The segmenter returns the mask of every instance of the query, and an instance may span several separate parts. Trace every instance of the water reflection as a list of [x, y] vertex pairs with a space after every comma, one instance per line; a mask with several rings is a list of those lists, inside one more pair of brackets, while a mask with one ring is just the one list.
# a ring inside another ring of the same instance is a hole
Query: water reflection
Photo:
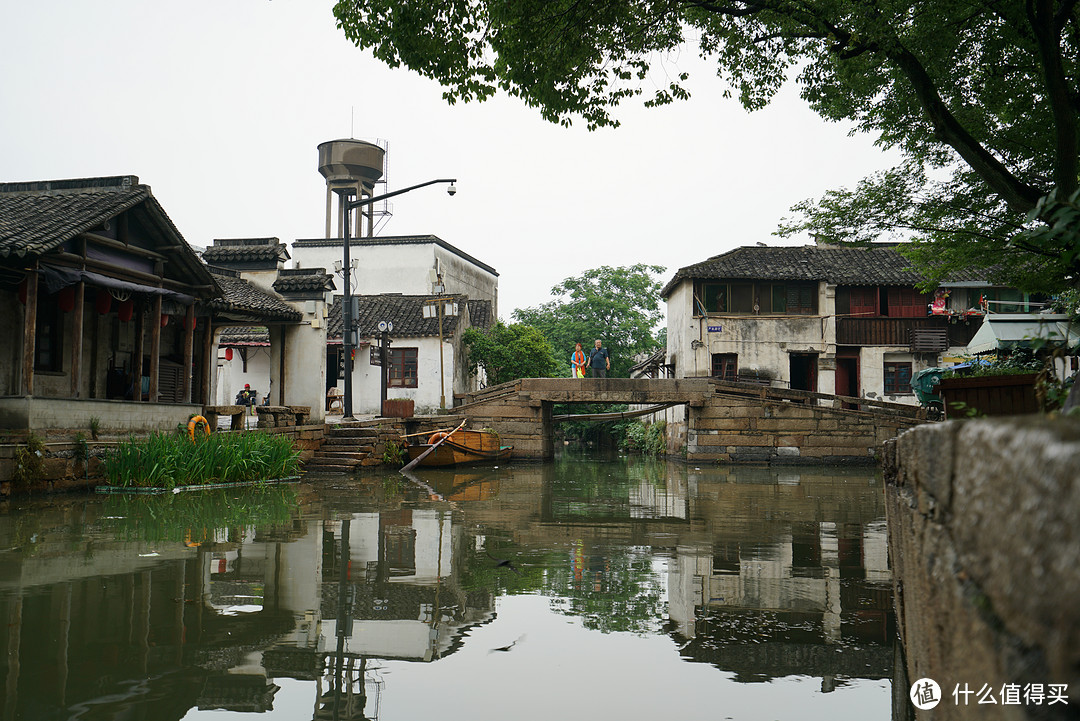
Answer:
[[[565, 700], [520, 707], [520, 694], [586, 683], [581, 708], [603, 697], [603, 715], [689, 717], [723, 697], [739, 701], [719, 717], [783, 718], [787, 709], [802, 718], [882, 718], [890, 714], [888, 682], [894, 672], [891, 597], [881, 485], [872, 472], [812, 469], [696, 469], [673, 463], [563, 458], [551, 464], [461, 472], [423, 471], [414, 483], [390, 473], [361, 479], [315, 479], [291, 489], [128, 499], [89, 497], [12, 502], [0, 521], [0, 674], [2, 719], [201, 718], [204, 710], [226, 720], [252, 713], [296, 719], [414, 718], [425, 712], [456, 718], [502, 718], [511, 703], [518, 718], [591, 717], [566, 711]], [[603, 691], [612, 678], [624, 684], [642, 669], [667, 690], [654, 700]]]

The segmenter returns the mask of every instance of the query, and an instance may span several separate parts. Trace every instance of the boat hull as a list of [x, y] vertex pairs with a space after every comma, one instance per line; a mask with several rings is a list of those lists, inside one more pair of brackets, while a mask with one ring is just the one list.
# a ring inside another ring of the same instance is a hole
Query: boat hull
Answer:
[[[512, 446], [500, 446], [498, 436], [481, 431], [461, 431], [455, 432], [417, 465], [428, 467], [455, 466], [508, 460], [512, 452]], [[431, 443], [407, 445], [408, 459], [414, 460], [430, 448]]]

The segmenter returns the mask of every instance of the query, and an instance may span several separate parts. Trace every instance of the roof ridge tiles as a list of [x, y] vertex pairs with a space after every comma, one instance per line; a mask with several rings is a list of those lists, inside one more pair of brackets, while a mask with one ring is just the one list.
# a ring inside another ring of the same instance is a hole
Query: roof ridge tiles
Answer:
[[140, 185], [138, 177], [134, 175], [121, 175], [84, 178], [37, 181], [9, 182], [0, 183], [0, 193], [30, 193], [39, 194], [43, 193], [72, 194], [95, 192], [99, 193], [110, 192], [129, 191], [135, 189], [143, 189], [149, 192], [149, 187]]

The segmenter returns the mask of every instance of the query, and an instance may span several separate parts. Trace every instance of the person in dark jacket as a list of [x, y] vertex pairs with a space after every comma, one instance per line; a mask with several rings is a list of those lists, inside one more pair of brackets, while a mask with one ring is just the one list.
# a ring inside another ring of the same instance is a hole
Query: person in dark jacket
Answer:
[[592, 378], [607, 378], [607, 372], [610, 368], [610, 357], [607, 349], [603, 347], [600, 339], [596, 339], [594, 346], [589, 355], [588, 365], [592, 370]]

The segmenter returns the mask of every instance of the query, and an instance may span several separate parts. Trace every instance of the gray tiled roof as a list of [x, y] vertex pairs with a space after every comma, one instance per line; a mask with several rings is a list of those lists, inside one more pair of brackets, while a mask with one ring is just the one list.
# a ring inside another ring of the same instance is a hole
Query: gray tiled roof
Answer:
[[141, 184], [135, 175], [127, 175], [63, 180], [0, 183], [0, 258], [36, 257], [58, 250], [66, 242], [81, 234], [101, 227], [104, 222], [130, 211], [137, 220], [147, 223], [163, 236], [163, 245], [176, 247], [164, 250], [170, 257], [170, 268], [183, 274], [188, 282], [201, 286], [195, 294], [201, 297], [214, 296], [217, 292], [202, 263], [152, 194], [149, 186]]
[[278, 272], [278, 276], [272, 286], [278, 293], [316, 291], [320, 292], [335, 289], [333, 277], [326, 273], [325, 269], [319, 268], [305, 268], [301, 269], [283, 269]]
[[210, 303], [211, 307], [217, 311], [228, 312], [273, 320], [301, 320], [302, 314], [277, 297], [238, 277], [231, 273], [215, 268], [210, 269], [223, 293], [223, 298], [214, 299]]
[[257, 345], [262, 346], [269, 345], [269, 332], [267, 328], [263, 327], [227, 327], [221, 331], [219, 346], [225, 346], [234, 345], [238, 346], [245, 345]]
[[207, 248], [203, 253], [203, 259], [209, 263], [249, 262], [270, 261], [274, 262], [286, 260], [290, 258], [286, 245], [277, 238], [244, 238], [240, 239], [215, 239], [213, 245]]
[[[360, 337], [375, 337], [378, 333], [378, 323], [384, 320], [392, 322], [394, 327], [391, 337], [438, 337], [438, 317], [428, 318], [423, 317], [423, 302], [434, 298], [429, 295], [413, 295], [383, 294], [357, 296], [359, 305], [359, 316], [357, 330]], [[337, 296], [330, 310], [327, 327], [329, 338], [342, 338], [341, 297]], [[443, 336], [453, 335], [458, 323], [459, 315], [443, 317]], [[463, 305], [468, 299], [463, 295], [446, 295], [445, 300], [455, 300]]]
[[471, 326], [476, 328], [487, 329], [493, 325], [494, 321], [491, 302], [487, 300], [467, 300], [470, 317]]
[[680, 269], [661, 291], [662, 297], [666, 297], [681, 279], [735, 279], [791, 281], [824, 281], [835, 284], [852, 285], [882, 285], [911, 286], [924, 279], [912, 269], [910, 261], [899, 254], [894, 247], [851, 247], [817, 246], [778, 247], [770, 246], [745, 246]]
[[50, 188], [48, 183], [0, 183], [0, 256], [40, 255], [55, 249], [64, 242], [103, 223], [149, 198], [149, 188], [138, 184], [133, 175], [115, 179], [117, 185], [80, 188]]

